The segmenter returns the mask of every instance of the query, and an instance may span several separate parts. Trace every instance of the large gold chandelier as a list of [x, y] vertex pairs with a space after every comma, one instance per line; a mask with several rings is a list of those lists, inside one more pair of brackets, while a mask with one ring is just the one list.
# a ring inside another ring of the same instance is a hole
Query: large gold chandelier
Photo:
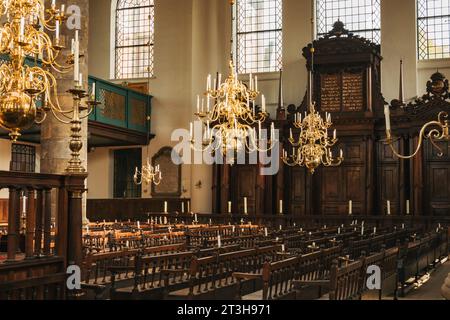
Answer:
[[[95, 84], [90, 95], [83, 90], [82, 75], [79, 71], [79, 47], [78, 30], [75, 31], [75, 37], [72, 41], [72, 52], [64, 57], [61, 53], [65, 47], [60, 35], [60, 31], [67, 18], [64, 4], [58, 9], [54, 0], [52, 0], [50, 8], [45, 8], [44, 0], [2, 0], [0, 7], [0, 15], [6, 18], [6, 22], [0, 27], [0, 54], [7, 56], [9, 60], [0, 66], [0, 127], [7, 130], [12, 140], [16, 141], [21, 135], [21, 131], [31, 127], [34, 123], [41, 124], [49, 112], [60, 121], [71, 125], [71, 136], [70, 147], [72, 157], [66, 171], [79, 173], [86, 171], [81, 165], [79, 154], [82, 147], [81, 134], [81, 120], [87, 117], [99, 103], [95, 101]], [[74, 66], [74, 88], [68, 91], [73, 95], [74, 105], [70, 110], [61, 108], [58, 100], [57, 81], [52, 72], [66, 73]], [[82, 105], [81, 100], [88, 97], [86, 105]], [[48, 33], [54, 33], [53, 41]], [[35, 62], [26, 64], [27, 60]], [[80, 115], [83, 110], [86, 114]]]
[[[243, 150], [248, 152], [261, 151], [267, 151], [273, 148], [273, 142], [275, 138], [274, 124], [271, 127], [270, 139], [261, 140], [262, 134], [262, 125], [268, 117], [264, 95], [261, 96], [261, 110], [256, 108], [256, 101], [260, 93], [258, 90], [258, 80], [250, 74], [249, 81], [249, 87], [239, 80], [232, 60], [230, 60], [229, 67], [230, 75], [222, 84], [220, 74], [215, 82], [214, 90], [211, 85], [211, 76], [209, 75], [207, 80], [206, 99], [206, 108], [203, 98], [200, 103], [200, 96], [197, 97], [197, 111], [194, 115], [202, 122], [202, 140], [200, 145], [194, 138], [194, 134], [193, 123], [191, 123], [190, 133], [191, 137], [191, 144], [195, 150], [204, 151], [219, 151], [223, 155], [227, 155], [228, 152], [232, 151], [236, 153]], [[211, 109], [211, 100], [215, 102]], [[267, 142], [268, 147], [264, 147], [264, 142]]]
[[287, 151], [283, 150], [282, 161], [289, 166], [301, 166], [305, 167], [313, 174], [318, 166], [322, 165], [327, 167], [340, 165], [344, 159], [342, 149], [338, 158], [334, 160], [331, 148], [338, 142], [335, 129], [333, 133], [333, 137], [329, 137], [328, 132], [332, 126], [331, 115], [326, 112], [325, 121], [315, 109], [315, 103], [311, 103], [309, 111], [303, 120], [301, 113], [295, 114], [293, 123], [294, 127], [301, 130], [298, 140], [294, 139], [292, 128], [290, 130], [290, 134], [289, 141], [292, 146], [292, 154], [288, 155]]

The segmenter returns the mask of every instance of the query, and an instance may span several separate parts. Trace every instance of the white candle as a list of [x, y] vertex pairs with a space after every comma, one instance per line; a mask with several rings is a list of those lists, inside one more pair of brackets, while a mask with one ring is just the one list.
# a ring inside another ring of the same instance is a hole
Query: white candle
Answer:
[[140, 221], [137, 221], [137, 228], [140, 229]]
[[406, 203], [406, 214], [409, 215], [410, 213], [410, 200], [407, 200]]
[[266, 110], [266, 100], [264, 95], [262, 95], [262, 112], [265, 112]]
[[23, 199], [23, 213], [26, 213], [26, 204], [27, 198], [24, 194]]
[[255, 91], [258, 91], [258, 78], [259, 77], [255, 76]]
[[[25, 32], [25, 18], [23, 17], [21, 17], [20, 22], [20, 28], [19, 33], [20, 37], [23, 37]], [[57, 22], [57, 28], [59, 25], [57, 20]], [[57, 30], [59, 30], [58, 27]]]
[[232, 202], [230, 201], [228, 201], [228, 213], [230, 213], [231, 215], [232, 209]]
[[373, 233], [373, 234], [377, 234], [376, 233], [377, 228], [375, 227], [374, 226]]
[[264, 231], [265, 237], [268, 237], [268, 231], [267, 227], [263, 229], [265, 230]]
[[386, 124], [386, 132], [390, 131], [391, 129], [390, 111], [390, 110], [388, 105], [386, 105], [384, 109], [385, 118]]
[[206, 92], [207, 91], [211, 90], [211, 74], [209, 74], [207, 78]]
[[190, 201], [188, 201], [187, 204], [187, 211], [190, 212]]
[[181, 210], [183, 214], [184, 212], [184, 202], [182, 202], [181, 205]]
[[164, 217], [164, 223], [166, 226], [167, 222], [168, 224], [167, 217]]
[[389, 199], [387, 202], [387, 215], [391, 215], [391, 205]]
[[349, 210], [348, 208], [349, 212], [348, 210], [350, 216], [351, 214], [352, 216], [352, 200], [350, 200], [349, 203]]
[[57, 0], [52, 0], [51, 5], [52, 8], [56, 7], [55, 6], [55, 1]]
[[197, 222], [197, 214], [195, 214], [195, 222]]
[[361, 236], [365, 235], [364, 234], [364, 226], [362, 226], [361, 229]]
[[82, 87], [83, 85], [83, 77], [81, 72], [79, 75], [79, 87]]
[[167, 205], [168, 207], [167, 201], [164, 201], [164, 213], [167, 213], [168, 211]]
[[62, 4], [61, 7], [61, 12], [60, 12], [63, 16], [65, 12], [65, 4]]
[[219, 234], [217, 238], [218, 244], [218, 248], [221, 248], [221, 237]]
[[285, 246], [286, 245], [282, 244], [282, 252], [285, 252]]
[[282, 214], [283, 214], [283, 200], [280, 200], [279, 209], [279, 213]]
[[342, 228], [338, 227], [338, 234], [341, 234], [341, 229]]
[[235, 226], [233, 224], [232, 229], [232, 233], [236, 232], [235, 231]]
[[212, 225], [212, 219], [210, 217], [209, 222], [209, 224]]
[[280, 224], [279, 226], [279, 230], [281, 231], [282, 230], [282, 226]]
[[89, 233], [89, 225], [86, 225], [86, 232]]
[[247, 202], [247, 197], [244, 197], [244, 214], [247, 214], [248, 213]]
[[405, 225], [406, 224], [402, 223], [402, 229], [405, 229]]

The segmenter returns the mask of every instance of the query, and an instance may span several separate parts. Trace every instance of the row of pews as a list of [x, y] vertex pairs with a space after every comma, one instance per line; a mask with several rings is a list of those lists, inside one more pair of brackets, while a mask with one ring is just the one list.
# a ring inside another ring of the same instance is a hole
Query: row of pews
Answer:
[[[401, 226], [389, 228], [372, 229], [354, 222], [348, 225], [326, 226], [304, 229], [300, 227], [274, 228], [251, 224], [225, 225], [142, 224], [137, 226], [134, 222], [108, 223], [91, 224], [83, 236], [84, 257], [82, 270], [85, 299], [250, 299], [263, 300], [286, 299], [380, 299], [387, 296], [394, 298], [405, 293], [405, 288], [430, 268], [436, 267], [448, 254], [448, 231], [440, 227], [430, 232]], [[371, 266], [378, 266], [381, 273], [381, 283], [379, 289], [368, 291], [367, 282], [369, 275], [366, 270]]]

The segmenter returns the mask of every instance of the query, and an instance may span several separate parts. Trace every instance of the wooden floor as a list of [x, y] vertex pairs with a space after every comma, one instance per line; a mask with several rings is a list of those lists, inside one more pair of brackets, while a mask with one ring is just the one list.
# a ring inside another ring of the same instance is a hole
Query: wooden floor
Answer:
[[399, 300], [444, 300], [441, 294], [441, 288], [444, 283], [446, 278], [450, 272], [450, 260], [446, 260], [448, 261], [442, 265], [429, 275], [430, 276], [428, 280], [424, 276], [421, 280], [425, 282], [421, 285], [419, 285], [409, 291], [407, 295], [403, 298], [399, 298]]

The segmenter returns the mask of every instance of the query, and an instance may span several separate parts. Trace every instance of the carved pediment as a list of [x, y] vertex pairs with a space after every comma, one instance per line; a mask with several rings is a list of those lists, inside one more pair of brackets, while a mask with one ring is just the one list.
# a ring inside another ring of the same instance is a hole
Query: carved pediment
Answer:
[[338, 20], [334, 25], [332, 30], [322, 37], [317, 40], [313, 41], [313, 44], [309, 44], [307, 47], [303, 48], [303, 55], [308, 61], [311, 56], [311, 47], [314, 46], [315, 50], [318, 55], [336, 55], [360, 53], [369, 53], [380, 56], [380, 46], [367, 39], [354, 34], [345, 28], [344, 23]]
[[[435, 113], [443, 110], [448, 111], [450, 110], [450, 103], [449, 82], [443, 74], [439, 72], [435, 72], [431, 77], [426, 86], [426, 94], [403, 106], [400, 106], [407, 114], [415, 116], [425, 116], [429, 114], [437, 114]], [[392, 104], [396, 108], [395, 99]]]

